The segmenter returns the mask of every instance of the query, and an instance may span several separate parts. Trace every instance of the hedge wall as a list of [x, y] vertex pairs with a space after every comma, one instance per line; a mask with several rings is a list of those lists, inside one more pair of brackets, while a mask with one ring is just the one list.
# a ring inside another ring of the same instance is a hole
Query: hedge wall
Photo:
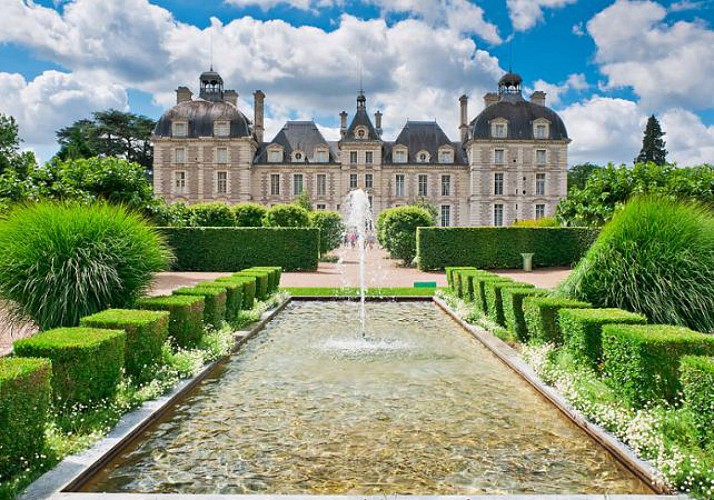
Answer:
[[204, 332], [204, 325], [203, 321], [205, 302], [204, 296], [172, 295], [170, 296], [146, 297], [139, 299], [135, 305], [139, 309], [170, 312], [168, 329], [172, 342], [177, 348], [193, 348], [200, 342]]
[[165, 236], [176, 257], [172, 269], [179, 271], [233, 272], [255, 266], [280, 266], [284, 271], [313, 270], [318, 267], [319, 237], [319, 230], [314, 228], [228, 228], [159, 228], [160, 232]]
[[464, 227], [460, 228], [419, 228], [417, 232], [417, 259], [420, 270], [438, 270], [450, 266], [471, 266], [483, 269], [505, 268], [515, 269], [523, 267], [521, 253], [534, 253], [533, 262], [534, 267], [569, 266], [578, 261], [584, 254], [597, 237], [599, 230], [587, 228], [530, 228], [508, 227]]
[[712, 422], [714, 415], [714, 410], [712, 406], [714, 401], [714, 358], [701, 356], [682, 356], [680, 366], [680, 377], [686, 404], [690, 410], [697, 430], [704, 444], [711, 444], [714, 440], [714, 429]]

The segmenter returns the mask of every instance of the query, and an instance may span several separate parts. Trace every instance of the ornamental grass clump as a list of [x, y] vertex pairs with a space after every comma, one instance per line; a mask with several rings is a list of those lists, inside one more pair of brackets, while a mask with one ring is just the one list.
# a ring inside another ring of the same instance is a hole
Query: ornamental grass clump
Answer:
[[714, 225], [714, 215], [711, 210], [693, 203], [685, 203], [652, 197], [640, 197], [632, 200], [604, 227], [598, 239], [559, 290], [561, 295], [590, 302], [596, 307], [612, 307], [642, 313], [653, 323], [680, 325], [703, 332], [714, 332]]
[[41, 330], [57, 327], [78, 325], [80, 318], [111, 307], [120, 308], [128, 307], [147, 290], [152, 281], [154, 272], [166, 269], [173, 255], [160, 235], [146, 223], [142, 217], [123, 207], [99, 203], [84, 205], [69, 203], [43, 202], [14, 209], [0, 225], [0, 295], [6, 302], [13, 319], [20, 322], [31, 318]]

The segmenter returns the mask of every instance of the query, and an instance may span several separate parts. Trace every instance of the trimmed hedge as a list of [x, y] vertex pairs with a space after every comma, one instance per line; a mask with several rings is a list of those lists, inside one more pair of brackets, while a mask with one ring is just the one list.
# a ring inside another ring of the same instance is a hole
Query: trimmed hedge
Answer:
[[171, 295], [167, 296], [145, 297], [138, 300], [134, 306], [139, 309], [169, 312], [168, 332], [173, 344], [179, 348], [193, 348], [200, 342], [204, 332], [203, 316], [205, 305], [205, 299], [201, 296]]
[[447, 282], [448, 287], [453, 288], [453, 275], [454, 271], [461, 270], [478, 270], [477, 268], [473, 267], [446, 266], [444, 269], [446, 274]]
[[486, 299], [487, 307], [487, 315], [490, 320], [501, 326], [506, 326], [502, 297], [502, 290], [506, 288], [511, 288], [515, 287], [522, 288], [534, 288], [534, 286], [527, 283], [503, 281], [484, 281], [484, 295]]
[[278, 266], [261, 266], [257, 267], [252, 267], [243, 271], [265, 271], [269, 272], [269, 276], [268, 289], [269, 293], [274, 293], [279, 289], [282, 269]]
[[559, 320], [560, 328], [563, 333], [565, 346], [576, 358], [587, 363], [594, 369], [598, 369], [602, 362], [602, 342], [601, 337], [603, 325], [615, 323], [624, 324], [647, 324], [646, 316], [619, 309], [609, 308], [607, 309], [563, 309], [559, 311]]
[[143, 380], [152, 376], [147, 370], [160, 361], [162, 348], [168, 336], [169, 312], [163, 311], [132, 310], [120, 309], [109, 309], [80, 319], [80, 326], [95, 328], [124, 330], [127, 334], [124, 366], [127, 374], [139, 380]]
[[672, 403], [677, 402], [682, 386], [679, 380], [679, 369], [680, 359], [686, 355], [714, 355], [714, 337], [682, 327], [667, 325], [639, 325], [607, 324], [602, 327], [602, 343], [606, 380], [617, 392], [635, 405], [640, 406], [663, 399]]
[[591, 304], [575, 300], [549, 297], [528, 297], [523, 301], [524, 316], [530, 338], [544, 343], [550, 342], [560, 346], [563, 342], [563, 337], [558, 323], [559, 311], [566, 308], [592, 308]]
[[473, 302], [476, 296], [474, 279], [478, 277], [483, 276], [496, 276], [491, 273], [482, 270], [465, 269], [454, 272], [454, 275], [457, 276], [460, 281], [459, 286], [462, 286], [462, 298], [469, 302]]
[[15, 358], [5, 357], [0, 359], [0, 482], [4, 482], [10, 476], [19, 472], [27, 467], [43, 449], [45, 441], [44, 437], [51, 397], [51, 381], [52, 367], [49, 359], [29, 358]]
[[201, 287], [200, 283], [194, 287], [184, 287], [173, 291], [173, 295], [186, 296], [198, 296], [203, 297], [205, 301], [203, 313], [203, 320], [206, 325], [215, 329], [220, 328], [222, 323], [226, 318], [226, 306], [227, 288], [223, 287], [219, 288], [215, 287]]
[[216, 288], [226, 290], [226, 311], [225, 315], [228, 322], [231, 323], [237, 320], [240, 312], [243, 307], [243, 284], [238, 282], [228, 281], [205, 281], [198, 284], [201, 288]]
[[424, 270], [436, 270], [451, 266], [472, 266], [483, 269], [505, 268], [512, 269], [522, 269], [522, 260], [521, 253], [534, 252], [533, 265], [537, 267], [570, 266], [582, 257], [597, 237], [599, 230], [588, 228], [530, 228], [508, 227], [467, 227], [427, 228], [422, 227], [417, 230], [417, 246], [419, 269]]
[[700, 437], [705, 444], [711, 444], [714, 440], [714, 427], [711, 423], [714, 419], [714, 358], [699, 356], [682, 356], [680, 364], [680, 377], [686, 404], [690, 410]]
[[264, 300], [268, 297], [269, 293], [269, 272], [265, 271], [257, 271], [245, 270], [234, 274], [233, 276], [238, 277], [252, 277], [256, 278], [256, 293], [255, 295], [257, 300]]
[[176, 258], [172, 269], [179, 271], [200, 271], [229, 272], [254, 266], [279, 266], [286, 271], [305, 270], [314, 270], [318, 267], [319, 241], [319, 230], [314, 228], [159, 228], [160, 232], [165, 236], [169, 245], [174, 251]]
[[525, 321], [523, 307], [523, 302], [526, 297], [535, 296], [543, 296], [547, 294], [547, 290], [539, 289], [531, 287], [521, 287], [516, 284], [515, 287], [503, 287], [501, 290], [502, 300], [502, 304], [506, 328], [514, 334], [522, 342], [527, 342], [529, 339], [528, 329]]
[[238, 277], [240, 276], [231, 275], [233, 276], [221, 277], [213, 281], [220, 283], [240, 283], [243, 287], [243, 301], [242, 310], [250, 310], [254, 307], [257, 283], [257, 278], [248, 276]]
[[36, 334], [32, 337], [16, 341], [13, 345], [14, 351], [18, 356], [48, 358], [52, 363], [52, 386], [53, 398], [59, 408], [66, 408], [75, 404], [88, 405], [96, 401], [113, 396], [121, 376], [125, 356], [126, 336], [125, 331], [78, 327], [69, 327], [50, 330]]
[[473, 278], [473, 286], [474, 302], [476, 309], [488, 316], [489, 311], [485, 288], [486, 283], [495, 282], [500, 282], [510, 284], [516, 283], [512, 279], [499, 276], [491, 273], [480, 275], [475, 275]]

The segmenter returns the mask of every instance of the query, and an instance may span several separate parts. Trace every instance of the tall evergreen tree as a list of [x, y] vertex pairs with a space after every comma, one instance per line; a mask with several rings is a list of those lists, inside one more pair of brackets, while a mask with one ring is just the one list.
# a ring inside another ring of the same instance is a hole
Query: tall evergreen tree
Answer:
[[664, 165], [666, 161], [667, 150], [665, 148], [665, 142], [662, 137], [666, 134], [662, 130], [660, 125], [654, 114], [649, 117], [646, 126], [643, 141], [643, 145], [639, 155], [635, 158], [634, 163], [639, 163], [652, 162], [658, 165]]

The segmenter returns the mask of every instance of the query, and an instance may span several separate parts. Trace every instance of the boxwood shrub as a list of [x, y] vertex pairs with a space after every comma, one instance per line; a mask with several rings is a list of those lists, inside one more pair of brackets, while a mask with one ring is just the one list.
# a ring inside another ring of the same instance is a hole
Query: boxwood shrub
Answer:
[[125, 357], [126, 333], [121, 330], [113, 330], [79, 327], [51, 329], [37, 334], [32, 337], [16, 341], [13, 345], [14, 351], [18, 356], [46, 358], [52, 360], [52, 377], [51, 382], [54, 401], [61, 410], [75, 404], [88, 405], [96, 401], [113, 396], [121, 376]]
[[215, 282], [221, 283], [226, 282], [232, 282], [241, 284], [243, 287], [243, 301], [242, 310], [249, 310], [254, 307], [257, 283], [257, 278], [249, 276], [239, 276], [231, 275], [231, 276], [216, 278]]
[[598, 369], [602, 362], [602, 342], [601, 337], [603, 325], [615, 323], [628, 324], [647, 324], [647, 319], [643, 315], [614, 308], [598, 309], [587, 308], [589, 309], [563, 309], [559, 311], [559, 322], [566, 348], [578, 359], [587, 363], [594, 369]]
[[454, 287], [453, 282], [453, 273], [458, 270], [479, 270], [474, 267], [464, 267], [450, 266], [446, 266], [445, 271], [447, 282], [448, 287], [452, 288]]
[[485, 288], [487, 283], [494, 282], [498, 282], [510, 284], [515, 283], [512, 279], [503, 277], [490, 273], [486, 274], [473, 276], [474, 302], [476, 309], [486, 315], [488, 315], [489, 311]]
[[528, 288], [534, 288], [534, 286], [527, 283], [503, 281], [497, 280], [483, 281], [484, 287], [484, 295], [486, 299], [487, 307], [487, 315], [490, 320], [501, 326], [506, 326], [502, 297], [502, 290], [509, 287]]
[[714, 358], [701, 356], [682, 356], [680, 364], [680, 379], [683, 389], [685, 403], [690, 410], [700, 437], [706, 446], [714, 442], [714, 427], [711, 423], [714, 419]]
[[176, 258], [172, 269], [179, 271], [197, 271], [230, 272], [254, 266], [279, 266], [286, 270], [315, 270], [318, 264], [319, 244], [319, 230], [314, 228], [160, 228], [161, 233], [165, 236], [169, 245], [174, 251]]
[[464, 227], [432, 228], [420, 227], [417, 232], [417, 252], [419, 268], [423, 270], [433, 270], [442, 269], [448, 266], [471, 266], [483, 269], [505, 268], [518, 269], [522, 267], [521, 253], [534, 252], [533, 265], [537, 267], [568, 266], [577, 262], [585, 253], [597, 237], [599, 230], [587, 228], [530, 228], [508, 227]]
[[605, 374], [607, 382], [620, 394], [636, 406], [642, 406], [649, 402], [665, 400], [671, 403], [677, 403], [682, 386], [679, 380], [679, 366], [681, 358], [686, 355], [700, 355], [709, 356], [714, 354], [714, 336], [707, 335], [683, 327], [667, 325], [643, 325], [607, 324], [602, 327], [602, 342]]
[[141, 381], [151, 378], [150, 368], [157, 364], [160, 360], [162, 347], [168, 336], [169, 312], [159, 311], [116, 309], [110, 309], [85, 317], [80, 320], [80, 326], [96, 328], [124, 330], [127, 334], [125, 356], [125, 370], [127, 374]]
[[521, 287], [514, 283], [514, 287], [507, 286], [501, 289], [503, 313], [507, 329], [515, 334], [519, 341], [526, 342], [530, 339], [527, 326], [525, 321], [523, 307], [523, 302], [526, 297], [535, 296], [545, 296], [549, 291], [530, 287]]
[[277, 266], [260, 266], [256, 267], [252, 267], [245, 270], [246, 271], [265, 271], [269, 272], [268, 289], [269, 293], [273, 293], [277, 291], [280, 285], [281, 273], [281, 268]]
[[243, 284], [238, 282], [230, 281], [204, 281], [196, 285], [205, 288], [218, 288], [226, 290], [226, 320], [231, 323], [237, 320], [239, 313], [243, 307]]
[[260, 300], [264, 300], [268, 297], [269, 293], [269, 282], [268, 278], [269, 274], [267, 271], [255, 271], [245, 270], [234, 274], [233, 276], [240, 277], [252, 277], [256, 278], [256, 299]]
[[457, 276], [460, 281], [459, 285], [462, 287], [462, 298], [469, 302], [474, 302], [476, 294], [475, 291], [474, 278], [481, 276], [496, 276], [493, 274], [482, 270], [466, 269], [455, 271], [454, 275]]
[[525, 320], [530, 338], [538, 342], [550, 342], [562, 346], [563, 338], [558, 322], [560, 310], [566, 308], [589, 308], [593, 306], [589, 303], [575, 300], [550, 297], [539, 297], [535, 296], [526, 298], [523, 304]]
[[203, 287], [199, 284], [194, 287], [184, 287], [173, 291], [173, 295], [180, 295], [198, 296], [203, 297], [205, 301], [203, 313], [204, 324], [210, 328], [219, 329], [226, 318], [226, 306], [227, 288]]
[[203, 318], [205, 303], [203, 296], [183, 295], [145, 297], [136, 301], [136, 307], [139, 309], [169, 312], [168, 333], [173, 346], [180, 348], [193, 348], [200, 342], [204, 332]]
[[1, 357], [0, 362], [0, 483], [5, 481], [10, 476], [26, 468], [43, 449], [45, 432], [51, 395], [51, 363], [48, 359]]

